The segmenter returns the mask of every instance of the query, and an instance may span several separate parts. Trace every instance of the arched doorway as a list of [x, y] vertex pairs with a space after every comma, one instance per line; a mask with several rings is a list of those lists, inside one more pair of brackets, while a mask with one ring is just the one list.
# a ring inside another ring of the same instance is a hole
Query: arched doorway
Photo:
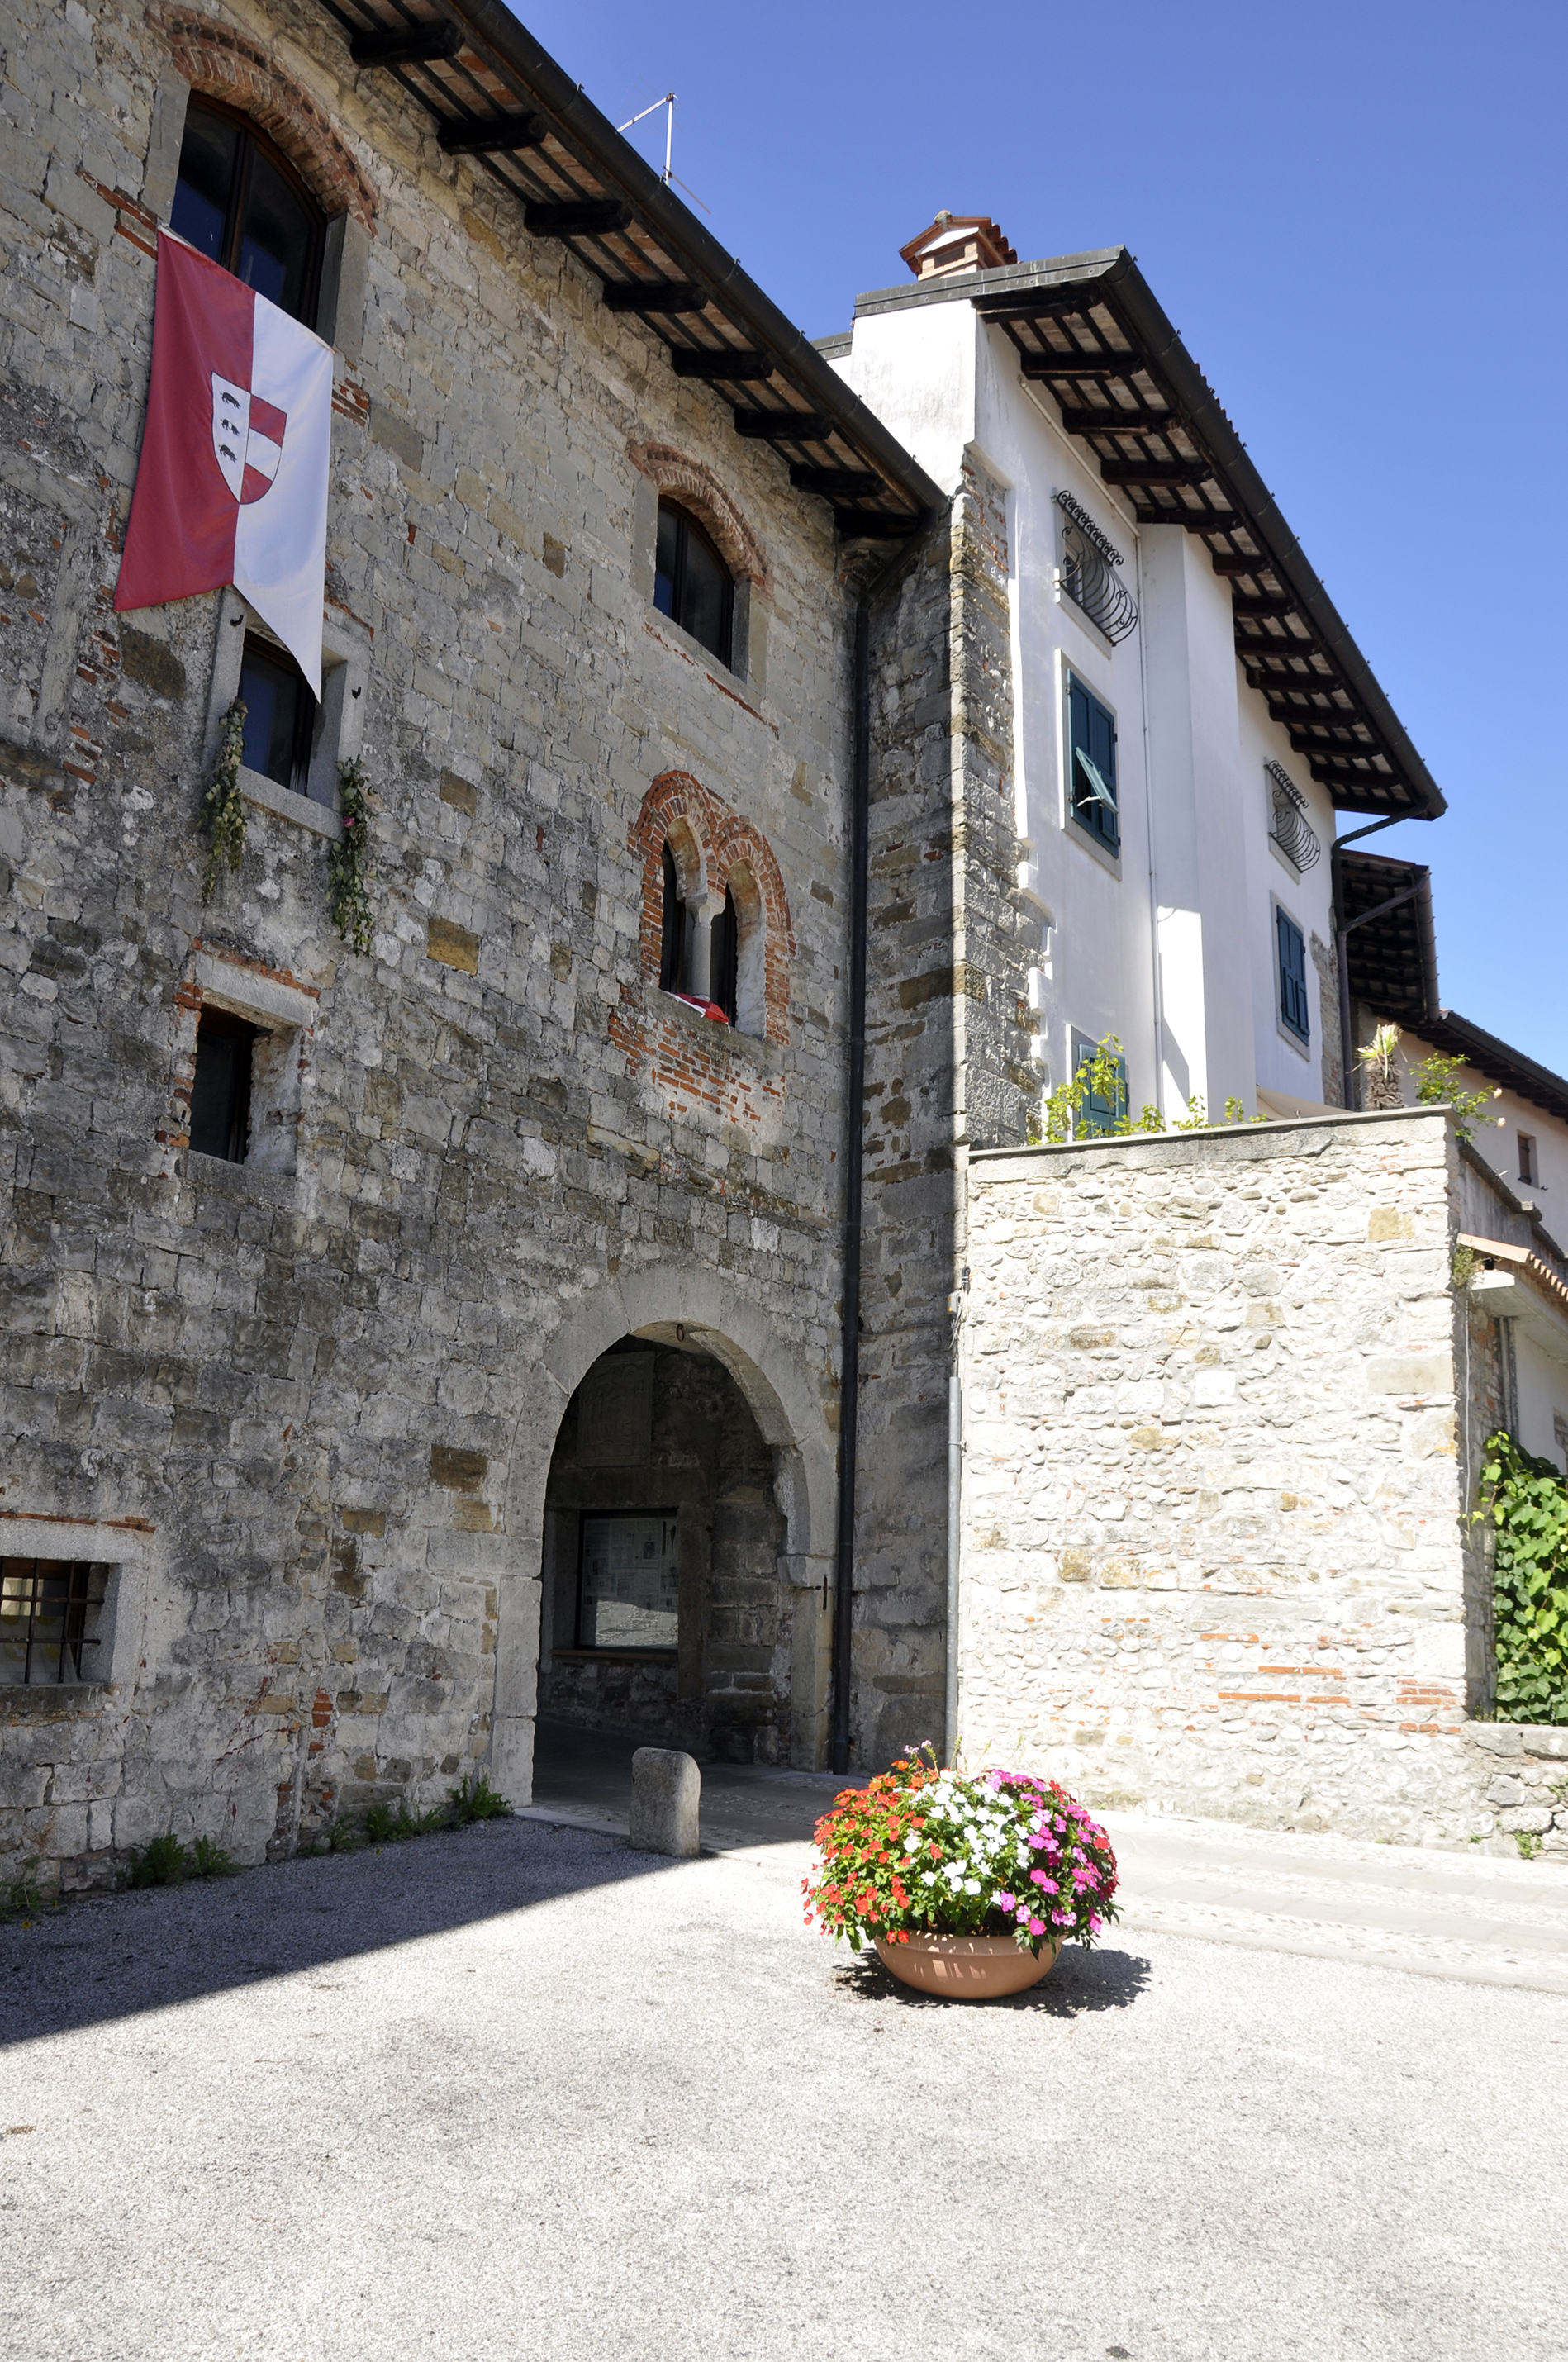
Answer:
[[507, 1497], [508, 1569], [500, 1597], [491, 1778], [517, 1804], [531, 1798], [536, 1718], [542, 1711], [587, 1729], [635, 1731], [724, 1760], [821, 1768], [826, 1761], [835, 1447], [823, 1397], [826, 1390], [758, 1312], [713, 1275], [664, 1268], [629, 1275], [595, 1291], [524, 1375]]
[[737, 1383], [705, 1343], [687, 1337], [661, 1341], [627, 1336], [592, 1363], [567, 1407], [552, 1454], [544, 1513], [538, 1713], [584, 1729], [632, 1731], [720, 1761], [772, 1764], [790, 1760], [792, 1590], [778, 1579], [787, 1523], [775, 1492], [775, 1459]]

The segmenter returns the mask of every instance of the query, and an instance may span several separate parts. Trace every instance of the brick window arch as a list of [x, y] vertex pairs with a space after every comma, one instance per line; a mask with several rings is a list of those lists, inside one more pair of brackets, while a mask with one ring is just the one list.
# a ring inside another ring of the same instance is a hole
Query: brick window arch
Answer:
[[796, 944], [786, 889], [771, 847], [761, 831], [689, 772], [674, 771], [662, 774], [647, 789], [629, 835], [630, 848], [642, 858], [639, 1010], [617, 1012], [628, 1046], [651, 1047], [650, 1029], [659, 1023], [658, 1001], [664, 947], [666, 897], [664, 855], [668, 845], [675, 865], [681, 900], [716, 916], [727, 890], [733, 898], [737, 927], [735, 1030], [784, 1048], [789, 1041], [790, 969]]
[[266, 132], [290, 163], [328, 219], [347, 212], [372, 229], [378, 204], [373, 187], [323, 109], [259, 45], [214, 18], [170, 9], [160, 19], [175, 66], [193, 89], [241, 113]]
[[656, 485], [660, 494], [695, 516], [712, 539], [734, 579], [746, 581], [765, 596], [770, 590], [768, 568], [760, 544], [735, 502], [705, 464], [664, 443], [635, 443], [628, 447], [632, 462]]

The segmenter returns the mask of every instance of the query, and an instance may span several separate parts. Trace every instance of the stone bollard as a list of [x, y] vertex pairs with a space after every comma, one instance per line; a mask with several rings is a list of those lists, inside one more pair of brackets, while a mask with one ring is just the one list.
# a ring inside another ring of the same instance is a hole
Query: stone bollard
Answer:
[[636, 1849], [679, 1857], [693, 1857], [699, 1852], [700, 1770], [694, 1759], [681, 1751], [643, 1747], [633, 1755], [633, 1780], [629, 1826], [630, 1843]]

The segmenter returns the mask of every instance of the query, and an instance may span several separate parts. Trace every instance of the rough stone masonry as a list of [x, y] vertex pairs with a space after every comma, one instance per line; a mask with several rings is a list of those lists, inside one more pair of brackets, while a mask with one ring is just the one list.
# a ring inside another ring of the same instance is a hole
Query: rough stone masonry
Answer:
[[1452, 1121], [1439, 1109], [978, 1155], [970, 1164], [968, 1291], [963, 1337], [966, 1435], [960, 1722], [972, 1750], [1024, 1755], [1101, 1803], [1411, 1841], [1534, 1834], [1568, 1848], [1568, 1733], [1473, 1720], [1490, 1705], [1489, 1577], [1484, 1539], [1466, 1515], [1478, 1448], [1496, 1421], [1490, 1345], [1453, 1275], [1464, 1192]]
[[[788, 1740], [800, 1760], [822, 1760], [837, 1449], [845, 1027], [851, 612], [861, 578], [774, 449], [739, 437], [721, 393], [672, 373], [668, 353], [469, 160], [448, 156], [390, 77], [354, 72], [340, 28], [300, 0], [178, 9], [72, 0], [14, 11], [0, 111], [0, 202], [10, 263], [0, 290], [0, 818], [7, 1425], [0, 1521], [6, 1557], [106, 1571], [96, 1679], [0, 1697], [0, 1848], [90, 1882], [162, 1829], [215, 1836], [244, 1860], [325, 1841], [338, 1816], [382, 1795], [430, 1804], [475, 1765], [520, 1799], [530, 1781], [545, 1486], [562, 1413], [597, 1356], [629, 1333], [712, 1354], [740, 1387], [767, 1451], [780, 1528], [768, 1660], [788, 1666]], [[326, 637], [370, 788], [374, 949], [347, 951], [326, 913], [330, 808], [254, 790], [242, 868], [203, 904], [198, 807], [238, 662], [232, 593], [116, 620], [110, 606], [146, 401], [156, 260], [192, 92], [239, 108], [282, 143], [326, 213], [335, 382]], [[984, 585], [983, 493], [966, 492], [872, 613], [879, 967], [872, 981], [878, 1123], [910, 1132], [878, 1185], [908, 1212], [903, 1303], [941, 1304], [952, 1284], [955, 990], [997, 1035], [987, 1139], [1021, 1135], [1021, 1099], [1002, 1071], [1014, 1015], [1005, 803], [965, 750], [994, 737], [996, 648], [961, 620]], [[931, 1722], [942, 1689], [941, 1516], [910, 1527], [858, 1599], [854, 1747], [868, 1760]], [[732, 879], [743, 927], [741, 1022], [721, 1030], [658, 993], [658, 864], [668, 838], [698, 907], [712, 912]], [[270, 1058], [267, 1154], [232, 1164], [190, 1149], [189, 1102], [199, 1016], [210, 1003], [260, 1026]], [[733, 671], [652, 606], [657, 500], [668, 486], [697, 503], [745, 594]], [[955, 776], [982, 801], [984, 912], [957, 979], [944, 936], [968, 840]], [[944, 1385], [947, 1337], [926, 1324], [886, 1392], [893, 1425]]]

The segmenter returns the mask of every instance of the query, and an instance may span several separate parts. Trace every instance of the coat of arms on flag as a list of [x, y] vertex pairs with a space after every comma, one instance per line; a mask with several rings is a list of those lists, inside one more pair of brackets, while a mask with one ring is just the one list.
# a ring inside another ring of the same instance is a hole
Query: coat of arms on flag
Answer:
[[140, 458], [115, 604], [119, 612], [167, 602], [232, 583], [289, 649], [319, 695], [332, 386], [332, 350], [298, 322], [179, 239], [160, 234], [151, 380]]

